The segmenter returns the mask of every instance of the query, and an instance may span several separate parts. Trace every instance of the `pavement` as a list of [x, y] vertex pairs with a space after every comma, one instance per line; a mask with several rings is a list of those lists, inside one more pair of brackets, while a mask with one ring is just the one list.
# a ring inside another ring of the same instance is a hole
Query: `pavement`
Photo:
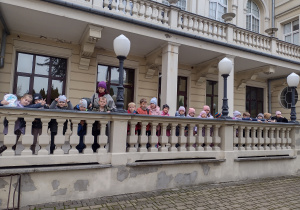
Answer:
[[245, 210], [251, 209], [260, 210], [287, 210], [291, 209], [300, 210], [300, 176], [290, 176], [288, 177], [281, 177], [250, 180], [236, 182], [232, 182], [213, 184], [202, 184], [186, 187], [179, 188], [127, 194], [74, 201], [70, 201], [54, 203], [42, 204], [34, 206], [23, 207], [21, 210], [56, 210], [67, 209], [71, 210], [108, 209], [141, 209], [145, 210], [160, 209], [188, 209], [209, 210], [213, 209], [222, 210], [232, 209]]

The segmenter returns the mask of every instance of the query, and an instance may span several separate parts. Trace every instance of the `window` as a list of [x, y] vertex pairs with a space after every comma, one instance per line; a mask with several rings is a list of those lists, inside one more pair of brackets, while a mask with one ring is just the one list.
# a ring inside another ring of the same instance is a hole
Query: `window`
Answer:
[[[117, 91], [118, 91], [117, 87], [119, 83], [119, 69], [118, 67], [102, 65], [98, 65], [97, 76], [97, 86], [99, 81], [106, 81], [107, 83], [107, 89], [115, 102], [116, 104]], [[132, 102], [134, 98], [134, 71], [135, 70], [131, 69], [124, 68], [124, 80], [123, 78], [124, 86], [124, 109], [128, 109], [128, 103]]]
[[227, 0], [210, 0], [209, 11], [209, 17], [216, 20], [221, 21], [223, 22], [222, 15], [226, 13], [227, 11]]
[[260, 14], [259, 13], [259, 9], [257, 5], [251, 0], [248, 0], [247, 5], [246, 25], [246, 29], [254, 32], [259, 33], [259, 18]]
[[299, 20], [294, 20], [296, 21], [293, 21], [284, 25], [284, 39], [287, 43], [288, 42], [299, 45]]
[[[284, 88], [280, 95], [280, 103], [284, 108], [288, 109], [292, 108], [291, 107], [292, 100], [291, 102], [292, 94], [292, 89], [289, 87], [285, 87], [287, 88]], [[297, 104], [298, 98], [298, 93], [296, 89], [295, 90], [295, 105]]]
[[16, 66], [13, 93], [20, 97], [26, 93], [32, 93], [30, 94], [40, 93], [46, 100], [49, 105], [55, 98], [56, 98], [60, 95], [65, 93], [66, 76], [67, 66], [67, 60], [62, 58], [51, 57], [47, 56], [30, 54], [19, 52], [17, 52]]
[[215, 113], [218, 112], [218, 82], [214, 81], [207, 81], [206, 84], [206, 105], [210, 106], [211, 109], [211, 113], [213, 117]]
[[[179, 0], [176, 5], [178, 7], [182, 10], [186, 10], [187, 6], [186, 8], [187, 0]], [[170, 5], [168, 1], [164, 0], [162, 2], [162, 3], [168, 5], [169, 6]]]
[[263, 113], [263, 98], [264, 100], [263, 93], [263, 88], [259, 88], [247, 86], [246, 89], [246, 111], [250, 113], [253, 118], [257, 116], [259, 113]]

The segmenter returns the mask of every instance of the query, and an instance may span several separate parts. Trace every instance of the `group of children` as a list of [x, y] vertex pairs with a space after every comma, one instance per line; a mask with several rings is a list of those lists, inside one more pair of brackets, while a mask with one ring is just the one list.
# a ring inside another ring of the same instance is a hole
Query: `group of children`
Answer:
[[[98, 106], [94, 106], [92, 99], [86, 98], [81, 99], [78, 104], [74, 107], [68, 99], [63, 95], [61, 95], [52, 102], [50, 106], [46, 104], [46, 102], [39, 93], [32, 95], [28, 94], [24, 94], [19, 101], [13, 103], [15, 107], [24, 108], [52, 109], [61, 110], [67, 110], [90, 111], [107, 112], [107, 113], [115, 111], [115, 106], [107, 105], [107, 97], [99, 96], [97, 103]], [[127, 113], [130, 114], [155, 115], [160, 116], [169, 116], [169, 105], [165, 104], [162, 107], [162, 111], [157, 104], [157, 98], [153, 97], [150, 101], [150, 105], [148, 107], [147, 99], [143, 98], [140, 101], [140, 106], [136, 109], [136, 104], [132, 102], [128, 104], [128, 108]], [[240, 120], [249, 120], [263, 122], [289, 122], [286, 118], [282, 117], [281, 112], [277, 110], [275, 118], [270, 116], [272, 115], [268, 113], [263, 114], [261, 113], [255, 118], [250, 118], [250, 114], [246, 112], [242, 115], [239, 111], [235, 111], [233, 119]], [[41, 135], [42, 129], [42, 123], [40, 119], [35, 119], [32, 125], [32, 135], [34, 136], [33, 145], [30, 145], [34, 155], [38, 135]], [[13, 147], [15, 150], [19, 138], [21, 134], [25, 134], [25, 129], [26, 123], [23, 118], [18, 118], [15, 123], [14, 132], [17, 136], [15, 145]], [[77, 133], [80, 137], [80, 141], [76, 148], [81, 153], [85, 147], [83, 140], [83, 137], [86, 133], [86, 123], [83, 119], [79, 124]], [[50, 154], [52, 154], [55, 149], [54, 139], [57, 132], [57, 123], [55, 119], [51, 119], [48, 125], [51, 132]], [[175, 114], [176, 117], [195, 117], [195, 108], [190, 108], [185, 116], [185, 107], [181, 106]], [[95, 137], [94, 143], [92, 146], [95, 152], [100, 146], [97, 142], [97, 137], [100, 133], [100, 124], [96, 121], [93, 125], [93, 134]], [[206, 104], [198, 117], [199, 118], [214, 118], [210, 113], [210, 108]], [[11, 101], [5, 100], [8, 96], [3, 98], [5, 99], [0, 102], [0, 106], [10, 105]], [[7, 135], [8, 129], [8, 123], [6, 119], [4, 121], [4, 129], [3, 133]], [[150, 126], [149, 124], [146, 128], [147, 135], [151, 135]], [[136, 133], [140, 134], [141, 127], [136, 124]], [[160, 126], [158, 125], [156, 129], [156, 134], [160, 136]], [[67, 126], [67, 119], [64, 125], [63, 132], [65, 133]], [[215, 113], [215, 118], [221, 117], [222, 113]], [[170, 126], [167, 129], [167, 136], [170, 136]], [[176, 128], [176, 135], [179, 135], [179, 128]], [[193, 133], [197, 133], [196, 129]], [[187, 132], [187, 127], [184, 131]], [[129, 133], [129, 126], [128, 131]]]

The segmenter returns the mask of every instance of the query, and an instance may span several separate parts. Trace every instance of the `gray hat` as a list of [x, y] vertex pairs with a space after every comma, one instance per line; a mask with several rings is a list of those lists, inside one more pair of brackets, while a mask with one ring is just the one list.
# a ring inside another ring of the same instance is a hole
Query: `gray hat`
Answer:
[[79, 103], [79, 107], [82, 107], [87, 108], [87, 101], [85, 99], [81, 99]]

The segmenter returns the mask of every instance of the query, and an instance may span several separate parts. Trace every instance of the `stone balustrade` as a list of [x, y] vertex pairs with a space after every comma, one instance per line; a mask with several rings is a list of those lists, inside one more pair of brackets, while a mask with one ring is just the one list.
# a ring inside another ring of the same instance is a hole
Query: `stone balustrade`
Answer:
[[[163, 159], [204, 158], [225, 159], [225, 152], [234, 152], [237, 157], [246, 156], [285, 155], [293, 156], [295, 147], [295, 133], [300, 127], [293, 124], [265, 123], [229, 120], [149, 116], [112, 113], [105, 113], [70, 111], [62, 111], [31, 109], [23, 109], [0, 107], [1, 120], [0, 127], [0, 144], [6, 145], [7, 149], [2, 153], [0, 167], [9, 166], [62, 164], [85, 163], [96, 162], [106, 164], [112, 164], [116, 162], [126, 164], [143, 161]], [[41, 133], [38, 137], [36, 151], [32, 151], [33, 138], [32, 123], [36, 119], [41, 119], [42, 125]], [[82, 119], [86, 124], [86, 132], [83, 137], [83, 141], [86, 147], [81, 154], [76, 148], [80, 140], [77, 130]], [[15, 123], [18, 118], [23, 118], [26, 123], [25, 133], [20, 135], [16, 149], [15, 147], [17, 136], [14, 131]], [[57, 133], [54, 138], [55, 150], [50, 155], [51, 133], [48, 124], [51, 119], [56, 121], [58, 126]], [[98, 148], [93, 148], [94, 140], [99, 144]], [[7, 126], [7, 135], [3, 133], [3, 128]]]
[[206, 38], [247, 48], [260, 52], [285, 58], [298, 61], [300, 55], [300, 46], [289, 43], [261, 34], [255, 33], [245, 29], [237, 27], [229, 23], [220, 22], [200, 15], [181, 10], [180, 8], [173, 6], [168, 6], [155, 1], [147, 0], [121, 0], [117, 1], [107, 0], [64, 0], [71, 3], [96, 9], [97, 10], [114, 13], [118, 15], [123, 16], [145, 22], [145, 23], [150, 24], [159, 25], [171, 29]]

